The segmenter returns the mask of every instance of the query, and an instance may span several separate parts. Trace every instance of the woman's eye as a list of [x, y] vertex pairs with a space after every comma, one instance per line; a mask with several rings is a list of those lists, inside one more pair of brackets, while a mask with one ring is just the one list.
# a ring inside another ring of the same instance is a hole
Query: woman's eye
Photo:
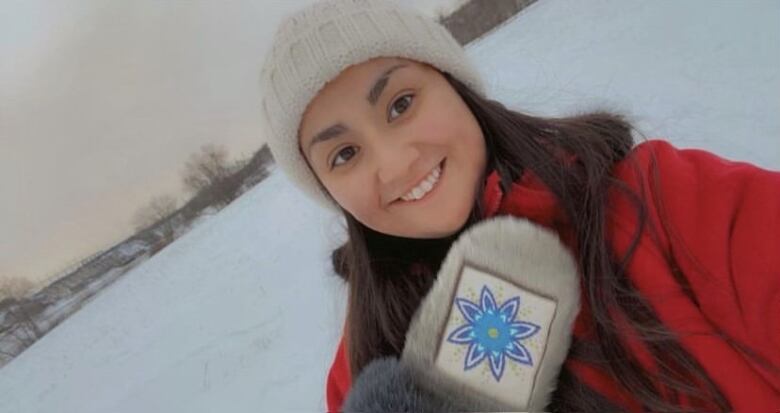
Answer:
[[[350, 160], [357, 152], [354, 146], [350, 146], [342, 149], [338, 151], [336, 155], [333, 159], [331, 163], [331, 168], [338, 166]], [[339, 158], [345, 159], [340, 163], [338, 162]]]
[[408, 94], [403, 96], [402, 96], [393, 102], [391, 105], [388, 116], [388, 121], [392, 121], [398, 116], [406, 111], [409, 107], [413, 99], [413, 94]]

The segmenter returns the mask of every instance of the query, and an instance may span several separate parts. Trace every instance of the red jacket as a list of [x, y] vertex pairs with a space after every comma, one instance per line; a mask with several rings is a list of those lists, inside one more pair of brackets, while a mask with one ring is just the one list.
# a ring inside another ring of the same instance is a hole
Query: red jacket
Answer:
[[[671, 330], [680, 334], [680, 343], [702, 366], [732, 404], [735, 411], [756, 412], [780, 411], [780, 373], [770, 370], [712, 333], [720, 331], [780, 368], [780, 173], [763, 170], [749, 164], [728, 161], [701, 150], [680, 150], [663, 141], [650, 141], [637, 146], [629, 157], [614, 166], [613, 175], [646, 197], [649, 223], [658, 229], [655, 239], [645, 230], [627, 270], [635, 286], [651, 304], [660, 320]], [[507, 214], [522, 217], [555, 230], [570, 247], [572, 238], [569, 228], [555, 228], [555, 223], [565, 219], [554, 197], [532, 173], [526, 173], [505, 197], [501, 192], [498, 176], [494, 173], [487, 178], [484, 199], [488, 215]], [[633, 238], [637, 223], [633, 205], [622, 196], [613, 193], [608, 197], [607, 234], [615, 253], [623, 254]], [[565, 365], [591, 388], [627, 409], [638, 412], [642, 408], [608, 373], [569, 358]], [[328, 411], [339, 411], [350, 386], [351, 380], [343, 336], [326, 383]], [[694, 299], [684, 293], [670, 270], [665, 257], [674, 257], [691, 288]], [[582, 308], [575, 323], [574, 335], [585, 339], [591, 319], [586, 307]], [[631, 342], [632, 349], [648, 371], [654, 371], [652, 361], [643, 355], [644, 345]], [[653, 156], [657, 162], [658, 192], [654, 197], [650, 166]], [[640, 183], [633, 171], [637, 164], [643, 172]]]

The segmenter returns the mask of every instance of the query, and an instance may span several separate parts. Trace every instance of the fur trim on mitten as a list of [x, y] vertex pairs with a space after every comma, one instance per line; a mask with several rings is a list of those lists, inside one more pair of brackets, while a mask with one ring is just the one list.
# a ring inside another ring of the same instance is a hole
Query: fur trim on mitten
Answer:
[[414, 381], [407, 367], [401, 365], [396, 358], [390, 357], [372, 361], [362, 371], [355, 382], [342, 408], [344, 412], [449, 412], [462, 410], [445, 399], [440, 398], [418, 387]]

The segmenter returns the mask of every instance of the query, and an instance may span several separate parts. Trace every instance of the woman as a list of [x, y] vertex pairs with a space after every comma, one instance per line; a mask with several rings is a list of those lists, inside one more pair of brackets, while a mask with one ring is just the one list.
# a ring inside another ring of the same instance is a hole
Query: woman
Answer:
[[574, 325], [574, 340], [548, 409], [555, 411], [651, 410], [656, 411], [766, 411], [780, 407], [780, 247], [780, 173], [725, 160], [700, 150], [680, 150], [660, 140], [635, 145], [631, 125], [618, 114], [596, 112], [565, 118], [540, 118], [513, 111], [485, 97], [478, 75], [457, 42], [436, 22], [381, 0], [339, 0], [320, 2], [287, 19], [279, 29], [263, 70], [263, 113], [270, 128], [267, 139], [277, 163], [299, 187], [326, 206], [344, 213], [349, 239], [333, 253], [334, 270], [349, 284], [348, 314], [343, 337], [328, 379], [328, 409], [339, 410], [354, 378], [374, 359], [401, 354], [410, 320], [434, 282], [443, 259], [455, 239], [475, 223], [497, 215], [519, 216], [556, 232], [575, 257], [581, 279], [583, 305]]

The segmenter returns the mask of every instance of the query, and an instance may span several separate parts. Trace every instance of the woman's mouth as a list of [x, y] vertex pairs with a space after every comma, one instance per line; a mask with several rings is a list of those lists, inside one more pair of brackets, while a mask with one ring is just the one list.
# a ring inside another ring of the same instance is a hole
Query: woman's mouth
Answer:
[[419, 202], [430, 197], [430, 194], [436, 190], [440, 182], [446, 161], [446, 158], [432, 170], [418, 185], [413, 188], [406, 194], [395, 202], [412, 203]]

